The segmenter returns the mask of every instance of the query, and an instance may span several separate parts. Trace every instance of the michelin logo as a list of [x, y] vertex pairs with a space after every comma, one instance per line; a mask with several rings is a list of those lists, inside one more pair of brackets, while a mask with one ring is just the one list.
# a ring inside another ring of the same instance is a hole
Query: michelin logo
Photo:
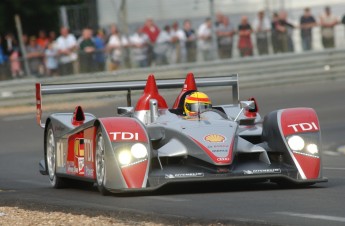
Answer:
[[258, 169], [256, 170], [243, 170], [243, 173], [247, 175], [263, 174], [281, 173], [281, 169]]
[[204, 177], [204, 173], [184, 173], [182, 174], [165, 174], [165, 179], [183, 178], [199, 177]]

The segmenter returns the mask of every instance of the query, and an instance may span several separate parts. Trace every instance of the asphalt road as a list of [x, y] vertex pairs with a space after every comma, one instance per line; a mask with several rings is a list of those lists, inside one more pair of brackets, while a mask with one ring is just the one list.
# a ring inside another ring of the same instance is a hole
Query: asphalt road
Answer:
[[[172, 224], [184, 224], [195, 221], [203, 223], [218, 222], [240, 225], [345, 225], [345, 156], [336, 151], [338, 147], [345, 145], [345, 122], [344, 118], [345, 104], [345, 81], [328, 81], [326, 82], [240, 90], [242, 100], [252, 96], [257, 98], [260, 110], [263, 115], [274, 109], [305, 106], [312, 107], [317, 111], [321, 125], [325, 153], [323, 157], [324, 175], [329, 178], [329, 182], [316, 185], [306, 189], [282, 189], [273, 184], [245, 184], [241, 185], [225, 184], [202, 185], [186, 187], [175, 187], [152, 194], [146, 194], [142, 196], [123, 196], [103, 197], [92, 187], [82, 186], [74, 188], [56, 190], [49, 187], [48, 177], [39, 175], [38, 168], [38, 161], [43, 158], [43, 131], [35, 123], [33, 115], [13, 115], [0, 118], [0, 206], [4, 205], [29, 204], [35, 203], [42, 206], [50, 205], [62, 209], [74, 211], [85, 208], [100, 211], [115, 211], [124, 215], [128, 214], [159, 218], [173, 218]], [[113, 103], [101, 109], [91, 111], [98, 116], [107, 116], [115, 114]], [[215, 103], [225, 102], [227, 97], [223, 92], [213, 90], [208, 92]], [[166, 98], [171, 105], [175, 95], [169, 92], [170, 97]]]

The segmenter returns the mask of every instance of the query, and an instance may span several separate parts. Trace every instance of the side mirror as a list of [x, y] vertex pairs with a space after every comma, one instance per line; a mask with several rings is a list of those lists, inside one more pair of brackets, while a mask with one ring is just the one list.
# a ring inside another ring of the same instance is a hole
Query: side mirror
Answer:
[[253, 101], [240, 101], [240, 105], [241, 109], [249, 110], [251, 109], [255, 109], [255, 102]]
[[253, 101], [240, 101], [240, 106], [241, 110], [240, 111], [236, 117], [234, 121], [238, 121], [239, 117], [245, 109], [246, 110], [255, 109], [255, 102]]
[[134, 113], [134, 108], [132, 107], [118, 107], [117, 109], [117, 113], [120, 115], [126, 115], [124, 114]]

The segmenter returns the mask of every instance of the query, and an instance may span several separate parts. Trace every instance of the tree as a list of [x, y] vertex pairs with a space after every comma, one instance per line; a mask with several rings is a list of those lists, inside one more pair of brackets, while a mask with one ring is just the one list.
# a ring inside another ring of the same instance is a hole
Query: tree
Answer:
[[15, 32], [14, 15], [16, 14], [20, 15], [22, 23], [24, 33], [31, 35], [36, 35], [38, 31], [42, 29], [48, 31], [53, 30], [57, 30], [59, 26], [59, 18], [58, 11], [60, 5], [80, 4], [85, 0], [1, 0], [0, 5], [0, 31], [2, 34], [8, 32], [16, 33]]

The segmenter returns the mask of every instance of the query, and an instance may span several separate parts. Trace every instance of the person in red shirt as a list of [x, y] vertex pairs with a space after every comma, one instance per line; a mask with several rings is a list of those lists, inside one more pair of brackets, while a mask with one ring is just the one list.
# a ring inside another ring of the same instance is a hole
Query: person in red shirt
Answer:
[[153, 18], [148, 18], [145, 23], [143, 27], [142, 28], [142, 32], [146, 34], [149, 38], [152, 44], [154, 44], [156, 41], [160, 32], [160, 30], [155, 24], [152, 19]]
[[43, 49], [45, 49], [47, 46], [49, 42], [49, 40], [47, 36], [46, 37], [46, 32], [44, 30], [40, 30], [38, 34], [38, 39], [37, 37], [36, 43]]
[[146, 34], [149, 38], [150, 43], [148, 43], [148, 53], [147, 51], [148, 57], [148, 63], [150, 66], [153, 60], [154, 60], [154, 56], [153, 47], [155, 44], [160, 32], [160, 29], [155, 24], [152, 18], [148, 18], [145, 23], [143, 27], [141, 29], [142, 32]]

